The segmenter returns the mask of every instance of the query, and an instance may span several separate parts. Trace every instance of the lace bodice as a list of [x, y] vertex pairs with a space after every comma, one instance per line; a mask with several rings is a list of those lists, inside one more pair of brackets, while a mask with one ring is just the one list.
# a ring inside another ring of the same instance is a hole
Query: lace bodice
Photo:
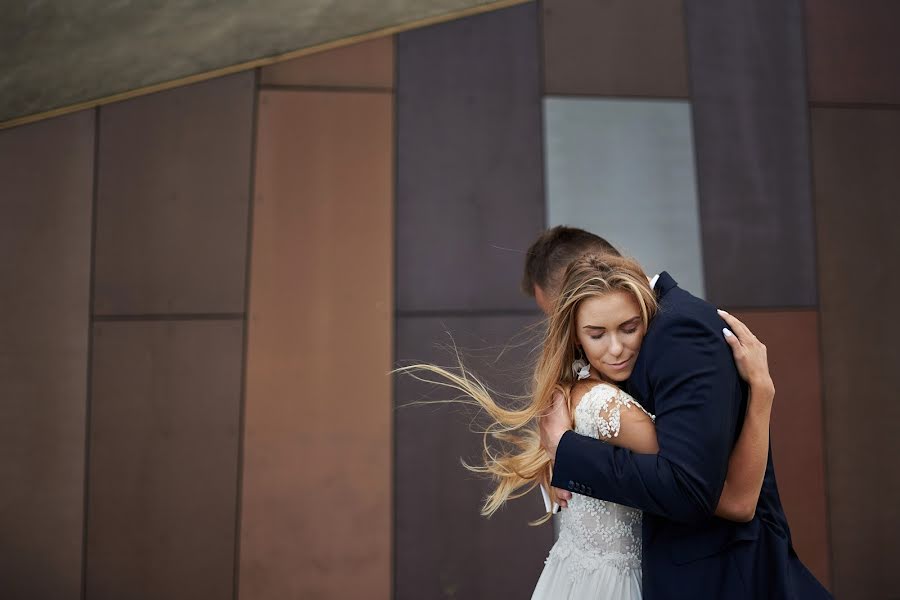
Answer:
[[[562, 561], [570, 573], [576, 577], [605, 566], [611, 566], [621, 569], [638, 569], [641, 563], [641, 532], [642, 516], [640, 510], [574, 493], [567, 507], [561, 514], [559, 538], [551, 550], [547, 563]], [[617, 437], [620, 429], [620, 416], [622, 410], [641, 410], [653, 419], [631, 396], [609, 384], [598, 384], [586, 393], [574, 411], [575, 431], [580, 434], [597, 438], [602, 440]]]

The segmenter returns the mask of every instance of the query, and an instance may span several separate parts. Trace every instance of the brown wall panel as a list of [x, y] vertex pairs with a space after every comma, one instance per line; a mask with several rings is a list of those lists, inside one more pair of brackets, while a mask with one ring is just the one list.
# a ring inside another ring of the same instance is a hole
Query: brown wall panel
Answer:
[[602, 96], [688, 97], [685, 36], [682, 0], [616, 0], [600, 2], [593, 0], [544, 0], [543, 7], [544, 71], [546, 94], [580, 94]]
[[886, 103], [900, 104], [900, 54], [897, 41], [900, 36], [900, 4], [894, 0], [868, 0], [861, 2], [850, 0], [805, 0], [806, 15], [808, 71], [810, 100], [817, 102]]
[[231, 598], [233, 590], [239, 411], [243, 337], [243, 321], [208, 321], [99, 322], [94, 324], [86, 589], [89, 600], [210, 599]]
[[392, 272], [393, 96], [385, 93], [264, 91], [260, 95], [250, 301], [240, 562], [240, 597], [244, 600], [299, 598], [389, 598], [391, 586], [391, 438]]
[[236, 313], [244, 311], [245, 261], [250, 178], [254, 75], [248, 72], [104, 107], [100, 114], [100, 127], [94, 309], [96, 314], [197, 313]]
[[895, 400], [900, 386], [900, 353], [896, 344], [900, 331], [893, 307], [900, 294], [900, 279], [896, 275], [900, 244], [896, 226], [900, 219], [900, 111], [884, 110], [813, 109], [812, 132], [821, 304], [826, 438], [833, 569], [834, 596], [847, 599], [890, 598], [900, 589], [900, 572], [896, 568], [896, 557], [900, 555], [900, 473], [894, 461], [900, 450], [897, 426], [900, 421], [900, 404]]
[[767, 346], [771, 373], [776, 387], [776, 397], [770, 430], [773, 461], [778, 479], [780, 495], [791, 530], [794, 548], [804, 563], [823, 584], [828, 586], [830, 578], [830, 554], [826, 508], [825, 466], [823, 443], [820, 352], [817, 314], [815, 310], [778, 312], [772, 311], [734, 312]]
[[[396, 542], [397, 600], [417, 600], [421, 598], [528, 598], [535, 587], [554, 537], [551, 523], [532, 528], [527, 523], [543, 515], [544, 505], [537, 490], [520, 499], [512, 500], [489, 520], [479, 514], [484, 498], [491, 488], [490, 481], [463, 468], [460, 457], [475, 465], [481, 460], [482, 436], [474, 432], [485, 422], [473, 420], [476, 412], [453, 405], [410, 405], [417, 402], [455, 398], [451, 390], [422, 384], [403, 374], [396, 379], [396, 425], [397, 453]], [[540, 318], [523, 316], [464, 317], [400, 317], [397, 322], [397, 363], [429, 362], [442, 365], [455, 365], [455, 356], [450, 346], [454, 342], [469, 369], [492, 388], [509, 394], [522, 392], [537, 356], [532, 352], [540, 330], [530, 327]]]
[[90, 251], [94, 141], [94, 110], [0, 132], [0, 258], [0, 458], [0, 481], [4, 482], [0, 510], [0, 594], [3, 598], [35, 600], [74, 600], [80, 598], [83, 525], [83, 491], [90, 271]]
[[319, 86], [390, 88], [394, 85], [394, 36], [387, 36], [370, 41], [351, 45], [268, 66], [261, 69], [260, 83], [268, 85]]

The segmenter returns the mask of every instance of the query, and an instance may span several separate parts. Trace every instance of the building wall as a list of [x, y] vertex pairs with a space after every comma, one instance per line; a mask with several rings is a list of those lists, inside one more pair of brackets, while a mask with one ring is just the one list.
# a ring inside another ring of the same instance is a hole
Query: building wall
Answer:
[[0, 472], [10, 491], [0, 509], [3, 598], [95, 598], [472, 597], [529, 594], [552, 540], [552, 527], [526, 527], [542, 510], [537, 494], [516, 501], [490, 521], [477, 515], [487, 485], [461, 468], [459, 458], [478, 459], [481, 443], [465, 410], [408, 405], [440, 392], [389, 371], [413, 360], [451, 364], [459, 356], [503, 393], [521, 393], [534, 357], [541, 316], [518, 288], [524, 251], [543, 227], [565, 222], [606, 236], [653, 271], [668, 269], [687, 289], [737, 314], [767, 343], [777, 394], [772, 424], [772, 451], [795, 548], [816, 576], [841, 598], [890, 597], [900, 586], [894, 569], [900, 485], [886, 458], [895, 454], [896, 325], [885, 315], [896, 292], [899, 132], [895, 5], [884, 0], [861, 7], [833, 0], [704, 3], [547, 0], [454, 21], [0, 132], [0, 249], [0, 331], [6, 333], [0, 359]]

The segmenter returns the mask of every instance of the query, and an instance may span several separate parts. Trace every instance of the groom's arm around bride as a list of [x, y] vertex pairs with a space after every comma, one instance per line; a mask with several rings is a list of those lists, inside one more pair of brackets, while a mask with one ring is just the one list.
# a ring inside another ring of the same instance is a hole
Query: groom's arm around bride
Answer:
[[734, 366], [731, 352], [723, 338], [721, 320], [713, 310], [704, 320], [662, 312], [649, 329], [628, 389], [656, 418], [657, 435], [660, 448], [658, 455], [638, 454], [568, 431], [559, 440], [558, 449], [548, 448], [556, 456], [553, 485], [572, 491], [575, 484], [588, 485], [606, 500], [635, 507], [677, 522], [698, 523], [709, 519], [714, 513], [726, 476], [729, 456], [736, 437], [740, 411], [745, 408], [740, 379]]

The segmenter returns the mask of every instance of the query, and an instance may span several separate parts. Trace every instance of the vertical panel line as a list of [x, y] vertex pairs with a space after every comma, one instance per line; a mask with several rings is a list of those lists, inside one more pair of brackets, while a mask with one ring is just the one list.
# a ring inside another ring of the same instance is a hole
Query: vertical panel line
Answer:
[[[392, 265], [391, 273], [392, 283], [392, 309], [389, 314], [392, 321], [391, 358], [392, 369], [396, 364], [397, 358], [398, 321], [397, 314], [399, 256], [398, 189], [400, 162], [399, 157], [400, 135], [400, 118], [399, 99], [400, 95], [399, 46], [401, 34], [396, 34], [393, 38], [392, 54], [394, 79], [393, 84], [393, 122], [392, 126], [393, 142], [392, 187], [392, 255], [391, 259]], [[390, 445], [391, 461], [390, 484], [391, 497], [390, 526], [390, 569], [389, 598], [395, 598], [397, 587], [397, 494], [398, 449], [397, 444], [396, 376], [392, 374], [390, 395], [391, 425]]]
[[259, 119], [260, 69], [256, 68], [253, 75], [253, 95], [251, 113], [251, 132], [247, 224], [245, 259], [245, 283], [243, 308], [242, 359], [238, 424], [238, 430], [235, 512], [233, 581], [233, 599], [238, 600], [239, 595], [243, 484], [245, 429], [250, 311], [253, 238], [257, 152]]
[[[538, 72], [539, 133], [539, 144], [541, 155], [540, 177], [541, 181], [540, 188], [543, 195], [542, 201], [543, 209], [543, 222], [541, 226], [542, 231], [547, 230], [550, 219], [549, 193], [547, 172], [549, 156], [546, 141], [547, 137], [546, 110], [547, 91], [546, 62], [546, 40], [544, 26], [545, 6], [545, 0], [536, 0], [537, 13], [536, 17], [537, 29], [536, 33]], [[558, 540], [559, 534], [560, 522], [558, 518], [553, 518], [552, 522], [554, 543]], [[526, 293], [532, 293], [528, 290], [521, 290]], [[528, 260], [527, 254], [524, 260]]]
[[828, 422], [826, 372], [824, 349], [825, 345], [825, 331], [822, 307], [823, 301], [821, 281], [822, 266], [820, 260], [819, 237], [819, 221], [816, 200], [816, 189], [813, 144], [812, 104], [809, 97], [811, 82], [810, 78], [807, 24], [805, 17], [807, 13], [806, 1], [800, 0], [801, 15], [800, 34], [802, 42], [801, 48], [805, 70], [805, 86], [807, 110], [807, 139], [808, 171], [810, 195], [810, 203], [812, 222], [813, 267], [815, 272], [816, 312], [816, 324], [818, 336], [818, 351], [821, 421], [821, 428], [820, 432], [823, 455], [823, 480], [826, 523], [825, 532], [827, 547], [828, 571], [828, 589], [834, 596], [835, 584], [835, 568], [833, 539], [829, 468], [830, 462], [830, 449], [828, 433]]
[[87, 325], [86, 395], [85, 400], [83, 500], [83, 519], [81, 567], [81, 583], [80, 598], [85, 600], [87, 593], [88, 545], [88, 537], [90, 494], [90, 476], [92, 401], [92, 378], [94, 321], [93, 316], [94, 308], [96, 253], [97, 212], [99, 184], [100, 130], [101, 110], [98, 106], [94, 110], [92, 183], [89, 267]]
[[538, 98], [540, 123], [539, 124], [539, 143], [541, 152], [540, 187], [543, 194], [543, 217], [542, 230], [546, 230], [549, 219], [549, 197], [546, 172], [547, 168], [546, 127], [545, 100], [547, 96], [546, 83], [545, 39], [544, 32], [544, 0], [537, 0], [536, 8], [537, 12], [536, 18], [537, 26], [536, 34], [538, 69]]

